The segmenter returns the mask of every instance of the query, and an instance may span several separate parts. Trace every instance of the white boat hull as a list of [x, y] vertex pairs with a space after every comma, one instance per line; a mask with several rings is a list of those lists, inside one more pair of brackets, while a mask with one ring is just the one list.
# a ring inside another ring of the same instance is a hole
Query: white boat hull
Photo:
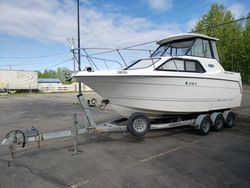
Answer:
[[115, 110], [123, 116], [127, 117], [136, 112], [142, 112], [152, 118], [161, 117], [167, 115], [185, 114], [205, 112], [231, 108], [240, 106], [242, 95], [239, 82], [231, 80], [199, 77], [163, 76], [136, 76], [128, 75], [106, 76], [90, 76], [86, 75], [77, 77], [78, 80], [80, 80], [102, 96], [104, 99], [108, 99], [113, 106]]

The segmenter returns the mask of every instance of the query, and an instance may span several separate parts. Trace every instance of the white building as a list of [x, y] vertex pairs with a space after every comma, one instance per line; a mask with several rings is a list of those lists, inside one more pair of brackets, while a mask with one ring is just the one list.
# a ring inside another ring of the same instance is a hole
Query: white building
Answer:
[[[56, 78], [39, 78], [38, 81], [38, 88], [40, 91], [47, 92], [69, 92], [78, 91], [78, 82], [75, 82], [71, 84], [62, 84], [60, 80]], [[92, 89], [88, 87], [82, 83], [81, 82], [82, 90], [83, 91], [92, 91]]]
[[0, 91], [15, 91], [20, 90], [20, 91], [24, 90], [28, 91], [37, 90], [38, 88], [38, 75], [37, 71], [19, 70], [0, 70]]

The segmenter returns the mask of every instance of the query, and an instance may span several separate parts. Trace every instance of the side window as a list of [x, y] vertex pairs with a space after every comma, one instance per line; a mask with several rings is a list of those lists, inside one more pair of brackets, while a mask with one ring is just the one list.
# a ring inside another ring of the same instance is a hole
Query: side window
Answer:
[[168, 47], [167, 48], [165, 51], [162, 55], [163, 56], [169, 56], [171, 53], [171, 49], [172, 48]]
[[204, 55], [204, 57], [208, 58], [212, 58], [212, 55], [210, 47], [208, 40], [203, 40]]
[[199, 62], [190, 60], [175, 59], [171, 59], [163, 64], [159, 67], [158, 66], [157, 70], [168, 71], [173, 71], [190, 72], [194, 72], [201, 73], [205, 72], [203, 68], [202, 67]]
[[176, 65], [178, 71], [185, 71], [184, 65], [184, 61], [182, 60], [175, 59], [177, 60], [173, 60]]
[[171, 70], [176, 71], [176, 67], [173, 60], [171, 60], [165, 63], [160, 67], [158, 68], [161, 70]]
[[185, 71], [188, 72], [194, 72], [201, 73], [205, 72], [204, 70], [198, 62], [194, 61], [192, 61], [186, 60], [185, 63], [185, 67], [186, 67]]
[[184, 68], [184, 61], [182, 60], [176, 59], [172, 59], [166, 62], [157, 69], [159, 70], [174, 71], [182, 71], [186, 70]]
[[190, 51], [189, 55], [194, 56], [204, 57], [203, 56], [203, 44], [202, 46], [203, 42], [202, 44], [202, 39], [197, 38], [195, 42], [190, 50]]
[[185, 63], [186, 67], [186, 71], [191, 72], [195, 72], [196, 70], [195, 62], [193, 61], [186, 61]]
[[214, 58], [216, 58], [219, 62], [219, 58], [216, 46], [216, 42], [215, 41], [211, 41], [212, 46], [213, 50]]
[[202, 57], [208, 58], [212, 58], [211, 47], [210, 49], [209, 41], [204, 39], [197, 38], [195, 42], [190, 50], [187, 55]]

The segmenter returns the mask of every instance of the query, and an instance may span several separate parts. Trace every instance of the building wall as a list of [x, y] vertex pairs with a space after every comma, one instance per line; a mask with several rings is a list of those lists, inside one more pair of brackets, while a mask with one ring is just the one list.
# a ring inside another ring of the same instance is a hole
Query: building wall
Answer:
[[[57, 83], [38, 83], [38, 88], [40, 91], [47, 92], [69, 92], [78, 91], [78, 83], [67, 84]], [[92, 91], [92, 89], [87, 86], [83, 84], [81, 84], [82, 88], [82, 91]]]
[[31, 90], [38, 89], [38, 73], [35, 71], [10, 70], [0, 70], [0, 89], [9, 90]]

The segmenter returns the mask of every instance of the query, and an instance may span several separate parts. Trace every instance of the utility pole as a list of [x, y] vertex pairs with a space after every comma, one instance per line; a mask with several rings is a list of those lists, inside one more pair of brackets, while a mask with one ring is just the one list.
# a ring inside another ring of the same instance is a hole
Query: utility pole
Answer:
[[[78, 35], [78, 71], [81, 71], [81, 61], [80, 57], [81, 59], [80, 54], [80, 23], [79, 8], [79, 0], [77, 0], [77, 21]], [[79, 94], [81, 94], [81, 81], [79, 81]]]
[[[74, 37], [69, 38], [67, 40], [68, 42], [71, 46], [71, 50], [73, 57], [73, 65], [74, 75], [76, 72], [76, 60], [74, 52], [75, 53], [74, 51], [75, 47], [75, 41]], [[74, 86], [74, 90], [77, 91], [76, 79], [74, 78], [73, 77]]]

